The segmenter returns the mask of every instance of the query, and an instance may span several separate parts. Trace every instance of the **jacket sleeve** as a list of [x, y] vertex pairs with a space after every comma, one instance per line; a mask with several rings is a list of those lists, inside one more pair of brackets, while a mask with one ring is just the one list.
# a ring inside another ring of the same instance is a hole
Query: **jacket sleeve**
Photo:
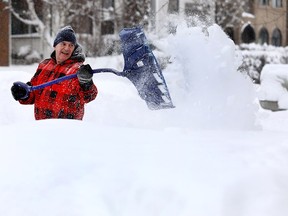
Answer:
[[[33, 90], [31, 93], [30, 91], [28, 98], [27, 98], [24, 100], [19, 100], [19, 103], [22, 104], [34, 104], [35, 100], [35, 93]], [[31, 79], [27, 84], [31, 86], [35, 85], [35, 84], [37, 81], [38, 76], [40, 73], [42, 69], [41, 67], [42, 63], [42, 61], [38, 66], [36, 72]]]
[[81, 85], [80, 86], [82, 90], [84, 97], [84, 99], [85, 103], [89, 103], [89, 102], [94, 100], [97, 96], [98, 92], [98, 90], [96, 86], [93, 81], [93, 79], [91, 82]]

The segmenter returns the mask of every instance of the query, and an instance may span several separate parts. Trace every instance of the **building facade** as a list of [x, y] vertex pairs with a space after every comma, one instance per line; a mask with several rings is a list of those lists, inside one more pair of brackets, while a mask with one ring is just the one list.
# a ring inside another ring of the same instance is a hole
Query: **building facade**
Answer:
[[287, 3], [288, 1], [284, 0], [259, 0], [255, 2], [254, 8], [255, 18], [253, 19], [252, 26], [255, 31], [256, 39], [256, 43], [264, 44], [264, 43], [276, 46], [288, 46], [287, 35], [287, 25], [288, 25], [287, 21], [288, 17], [287, 10]]
[[2, 2], [0, 2], [0, 30], [1, 28], [0, 35], [0, 45], [1, 49], [0, 56], [0, 66], [8, 66], [10, 63], [10, 28], [9, 11], [7, 10], [5, 10], [6, 5]]
[[250, 3], [250, 11], [243, 13], [241, 18], [242, 22], [235, 26], [224, 29], [236, 44], [247, 43], [252, 43], [265, 44], [277, 46], [288, 46], [288, 34], [287, 36], [288, 22], [287, 24], [288, 16], [287, 10], [288, 4], [288, 0], [255, 0], [251, 1], [247, 1], [247, 4]]

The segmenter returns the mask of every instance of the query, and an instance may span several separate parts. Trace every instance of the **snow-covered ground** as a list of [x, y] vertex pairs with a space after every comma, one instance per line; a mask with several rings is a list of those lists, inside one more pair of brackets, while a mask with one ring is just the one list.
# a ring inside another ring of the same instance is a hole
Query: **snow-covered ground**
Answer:
[[[0, 216], [49, 216], [53, 215], [86, 216], [98, 215], [105, 216], [176, 216], [287, 216], [288, 212], [288, 111], [272, 112], [259, 108], [257, 94], [258, 87], [236, 70], [241, 61], [241, 57], [236, 55], [234, 45], [217, 25], [208, 28], [208, 35], [199, 28], [188, 28], [180, 25], [176, 35], [160, 40], [154, 36], [150, 36], [165, 55], [170, 56], [170, 63], [163, 72], [176, 108], [166, 110], [150, 111], [137, 94], [135, 87], [126, 79], [110, 74], [96, 74], [94, 79], [99, 91], [97, 99], [86, 106], [86, 113], [83, 121], [63, 120], [51, 120], [35, 121], [33, 115], [33, 106], [19, 104], [11, 97], [10, 88], [14, 81], [28, 81], [34, 73], [37, 65], [23, 66], [0, 67], [0, 96], [2, 103], [0, 110]], [[124, 67], [122, 56], [113, 56], [100, 58], [88, 58], [86, 62], [94, 68], [109, 67], [120, 70]]]

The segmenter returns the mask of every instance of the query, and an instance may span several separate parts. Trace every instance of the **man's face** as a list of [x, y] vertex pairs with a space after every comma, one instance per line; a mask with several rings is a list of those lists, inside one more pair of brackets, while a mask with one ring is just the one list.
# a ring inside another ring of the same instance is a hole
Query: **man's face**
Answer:
[[54, 48], [56, 55], [56, 60], [58, 64], [59, 64], [70, 58], [75, 48], [75, 45], [72, 43], [67, 41], [63, 41], [63, 42], [58, 43]]

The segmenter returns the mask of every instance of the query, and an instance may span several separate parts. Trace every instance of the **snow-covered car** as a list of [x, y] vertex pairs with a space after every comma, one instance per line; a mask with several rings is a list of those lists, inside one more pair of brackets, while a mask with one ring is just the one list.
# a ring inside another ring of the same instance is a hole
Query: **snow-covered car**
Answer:
[[266, 64], [263, 68], [261, 73], [260, 80], [259, 101], [262, 108], [270, 110], [275, 111], [285, 110], [288, 109], [288, 65], [282, 64]]

